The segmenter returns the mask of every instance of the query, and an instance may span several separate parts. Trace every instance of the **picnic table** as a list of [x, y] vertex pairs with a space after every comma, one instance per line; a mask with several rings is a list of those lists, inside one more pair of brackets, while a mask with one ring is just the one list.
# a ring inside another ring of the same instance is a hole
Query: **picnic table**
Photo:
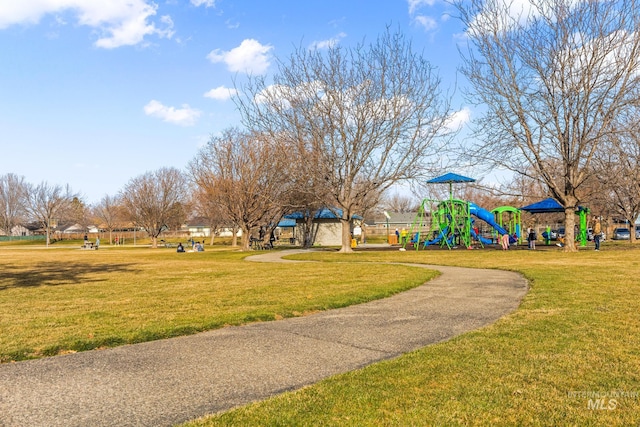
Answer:
[[257, 238], [251, 237], [250, 240], [250, 247], [254, 250], [266, 250], [273, 249], [273, 243], [269, 242], [264, 242], [264, 239]]

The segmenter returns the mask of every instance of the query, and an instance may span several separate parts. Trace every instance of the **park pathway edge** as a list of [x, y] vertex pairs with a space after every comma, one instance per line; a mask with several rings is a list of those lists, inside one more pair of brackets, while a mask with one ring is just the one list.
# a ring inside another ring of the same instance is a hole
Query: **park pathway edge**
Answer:
[[[441, 271], [440, 276], [419, 287], [385, 299], [297, 318], [225, 328], [187, 336], [113, 348], [0, 365], [0, 426], [170, 426], [208, 414], [224, 411], [317, 382], [329, 376], [357, 369], [438, 342], [491, 323], [517, 308], [528, 288], [526, 280], [520, 275], [512, 272], [416, 264], [411, 265]], [[280, 259], [299, 250], [278, 252], [274, 251], [248, 258], [254, 261], [273, 262], [295, 262]]]

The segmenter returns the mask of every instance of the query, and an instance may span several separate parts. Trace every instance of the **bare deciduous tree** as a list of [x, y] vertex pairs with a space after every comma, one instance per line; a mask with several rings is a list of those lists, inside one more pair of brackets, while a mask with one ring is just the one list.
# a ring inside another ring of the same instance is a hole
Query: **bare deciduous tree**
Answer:
[[323, 195], [326, 190], [325, 181], [322, 176], [317, 176], [307, 169], [307, 165], [311, 162], [302, 159], [309, 159], [313, 157], [314, 153], [310, 151], [310, 147], [302, 143], [295, 145], [287, 145], [288, 156], [287, 177], [290, 182], [290, 190], [287, 194], [288, 199], [287, 203], [291, 206], [291, 212], [299, 212], [302, 216], [302, 221], [298, 221], [296, 228], [296, 235], [301, 239], [301, 243], [304, 248], [308, 248], [314, 245], [319, 229], [319, 224], [315, 219], [316, 215], [325, 207], [326, 203]]
[[182, 227], [186, 222], [188, 213], [191, 209], [190, 203], [185, 196], [184, 201], [174, 203], [171, 208], [166, 220], [165, 224], [168, 231], [173, 231], [175, 237]]
[[201, 190], [215, 199], [225, 211], [225, 215], [242, 230], [242, 250], [250, 250], [250, 237], [262, 227], [275, 226], [287, 209], [287, 195], [290, 185], [288, 178], [286, 155], [277, 140], [257, 134], [246, 133], [236, 129], [228, 129], [219, 137], [213, 137], [190, 164], [192, 179]]
[[640, 137], [636, 114], [616, 121], [619, 125], [619, 131], [599, 152], [595, 159], [594, 166], [596, 176], [600, 185], [601, 196], [612, 211], [626, 220], [630, 224], [631, 242], [635, 242], [635, 222], [640, 214]]
[[65, 219], [72, 221], [79, 225], [85, 233], [86, 233], [93, 220], [91, 216], [91, 211], [89, 206], [82, 200], [78, 197], [74, 197], [65, 214]]
[[25, 181], [24, 177], [11, 173], [0, 176], [0, 230], [10, 236], [12, 235], [13, 229], [23, 221], [25, 216], [25, 205], [28, 195], [28, 185]]
[[532, 173], [565, 208], [566, 250], [575, 251], [574, 233], [575, 211], [580, 201], [579, 189], [593, 173], [592, 162], [595, 154], [612, 132], [612, 122], [622, 112], [637, 101], [640, 75], [640, 8], [636, 0], [615, 0], [611, 1], [535, 0], [519, 3], [503, 0], [472, 0], [457, 3], [470, 45], [463, 55], [464, 63], [463, 72], [472, 84], [471, 98], [487, 111], [477, 122], [477, 135], [481, 143], [472, 150], [475, 157], [491, 165], [499, 164], [517, 173]]
[[400, 213], [404, 213], [417, 212], [420, 202], [408, 195], [399, 193], [400, 192], [395, 192], [387, 197], [383, 202], [384, 207], [389, 211]]
[[46, 241], [47, 247], [50, 243], [50, 238], [51, 230], [55, 225], [68, 211], [74, 199], [78, 197], [71, 189], [68, 185], [64, 187], [57, 185], [50, 185], [45, 182], [35, 186], [29, 186], [28, 193], [27, 202], [25, 206], [29, 216], [42, 225], [46, 233]]
[[122, 204], [118, 197], [115, 196], [105, 195], [98, 204], [93, 207], [93, 215], [102, 222], [102, 226], [109, 232], [109, 244], [112, 244], [113, 240], [112, 235], [114, 230], [123, 223], [125, 215]]
[[218, 201], [217, 195], [211, 193], [215, 188], [204, 188], [196, 186], [193, 190], [192, 194], [194, 210], [197, 215], [206, 219], [211, 230], [210, 239], [210, 245], [214, 244], [216, 230], [229, 222], [225, 215], [225, 210]]
[[187, 199], [187, 185], [186, 180], [182, 173], [176, 168], [162, 168], [155, 171], [146, 173], [130, 180], [121, 193], [120, 197], [128, 214], [135, 224], [145, 230], [152, 240], [152, 247], [157, 249], [157, 240], [162, 231], [171, 223], [174, 216], [183, 214], [177, 207], [183, 206]]
[[314, 243], [319, 229], [319, 225], [315, 220], [316, 214], [321, 211], [324, 205], [317, 196], [316, 191], [323, 185], [315, 185], [315, 176], [306, 174], [301, 170], [295, 171], [291, 174], [292, 182], [292, 190], [288, 195], [290, 202], [291, 210], [298, 212], [302, 215], [302, 221], [296, 227], [300, 226], [300, 231], [296, 234], [302, 238], [301, 244], [305, 248], [310, 248]]
[[264, 78], [253, 79], [245, 88], [246, 98], [237, 99], [246, 127], [284, 141], [290, 148], [293, 161], [300, 162], [305, 173], [316, 177], [316, 195], [319, 201], [336, 214], [342, 222], [342, 252], [351, 252], [350, 224], [354, 214], [362, 214], [364, 200], [370, 205], [371, 195], [377, 197], [396, 182], [429, 175], [437, 138], [445, 133], [449, 108], [440, 91], [440, 81], [433, 68], [420, 54], [413, 51], [410, 43], [401, 33], [393, 33], [388, 30], [369, 46], [362, 43], [352, 49], [334, 45], [326, 51], [298, 48], [287, 61], [279, 61], [279, 70], [270, 86]]

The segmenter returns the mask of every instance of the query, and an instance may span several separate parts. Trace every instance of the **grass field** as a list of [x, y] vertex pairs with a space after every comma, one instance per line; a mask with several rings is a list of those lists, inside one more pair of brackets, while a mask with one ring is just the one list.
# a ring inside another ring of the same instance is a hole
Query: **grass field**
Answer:
[[350, 267], [336, 264], [300, 263], [295, 265], [252, 263], [243, 260], [247, 253], [233, 252], [227, 249], [178, 254], [172, 249], [122, 248], [103, 248], [97, 251], [81, 251], [78, 244], [54, 249], [39, 249], [35, 247], [0, 247], [0, 362], [6, 362], [145, 341], [187, 334], [220, 327], [301, 315], [314, 311], [340, 307], [380, 298], [420, 285], [436, 274], [432, 271], [389, 265]]
[[286, 317], [378, 298], [406, 289], [428, 279], [433, 274], [420, 269], [378, 264], [395, 261], [505, 269], [521, 272], [529, 279], [531, 288], [518, 310], [491, 325], [421, 350], [261, 402], [189, 424], [194, 426], [241, 425], [305, 426], [328, 425], [412, 426], [433, 425], [589, 425], [640, 426], [640, 250], [628, 244], [607, 244], [602, 252], [584, 251], [567, 255], [554, 247], [534, 251], [459, 250], [455, 251], [360, 252], [348, 255], [327, 252], [298, 255], [298, 259], [325, 261], [320, 263], [288, 264], [250, 264], [241, 259], [247, 255], [224, 250], [179, 255], [168, 249], [125, 249], [90, 251], [71, 249], [38, 250], [0, 247], [0, 356], [4, 362], [183, 334], [226, 325]]
[[[353, 260], [374, 262], [397, 260], [463, 266], [507, 269], [521, 272], [530, 280], [531, 289], [518, 310], [487, 327], [362, 370], [334, 377], [312, 386], [223, 414], [194, 422], [188, 426], [249, 425], [287, 426], [291, 425], [356, 426], [490, 425], [511, 426], [517, 425], [640, 426], [640, 252], [626, 245], [612, 246], [598, 253], [592, 251], [567, 254], [551, 248], [537, 251], [437, 251], [394, 253], [384, 252], [359, 253], [349, 257]], [[309, 254], [295, 258], [328, 261], [344, 261], [345, 257], [338, 254]]]

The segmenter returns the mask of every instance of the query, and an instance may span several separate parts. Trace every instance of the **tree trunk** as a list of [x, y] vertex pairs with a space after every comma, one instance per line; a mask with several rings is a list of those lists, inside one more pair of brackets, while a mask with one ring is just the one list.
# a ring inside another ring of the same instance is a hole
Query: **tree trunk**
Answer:
[[311, 248], [315, 242], [315, 239], [317, 235], [318, 228], [318, 224], [314, 223], [313, 218], [313, 212], [311, 216], [306, 216], [304, 221], [301, 226], [303, 231], [302, 230], [301, 243], [302, 247], [306, 249]]
[[244, 251], [248, 251], [250, 248], [250, 241], [251, 233], [250, 231], [243, 228], [242, 230], [241, 245], [241, 250]]
[[341, 220], [342, 230], [342, 246], [339, 252], [344, 253], [351, 253], [354, 251], [351, 247], [351, 239], [350, 221], [346, 219], [342, 218]]
[[628, 225], [627, 228], [629, 230], [630, 234], [630, 240], [629, 240], [631, 244], [634, 244], [636, 240], [635, 237], [635, 219], [637, 218], [631, 218], [627, 216], [626, 215], [625, 220], [626, 220]]
[[235, 227], [235, 225], [232, 229], [232, 247], [236, 248], [238, 245], [237, 241], [238, 243], [237, 234], [238, 228]]
[[157, 236], [152, 236], [152, 248], [156, 249], [157, 247]]
[[575, 207], [565, 207], [565, 237], [564, 248], [565, 252], [576, 252], [577, 250], [575, 242]]

